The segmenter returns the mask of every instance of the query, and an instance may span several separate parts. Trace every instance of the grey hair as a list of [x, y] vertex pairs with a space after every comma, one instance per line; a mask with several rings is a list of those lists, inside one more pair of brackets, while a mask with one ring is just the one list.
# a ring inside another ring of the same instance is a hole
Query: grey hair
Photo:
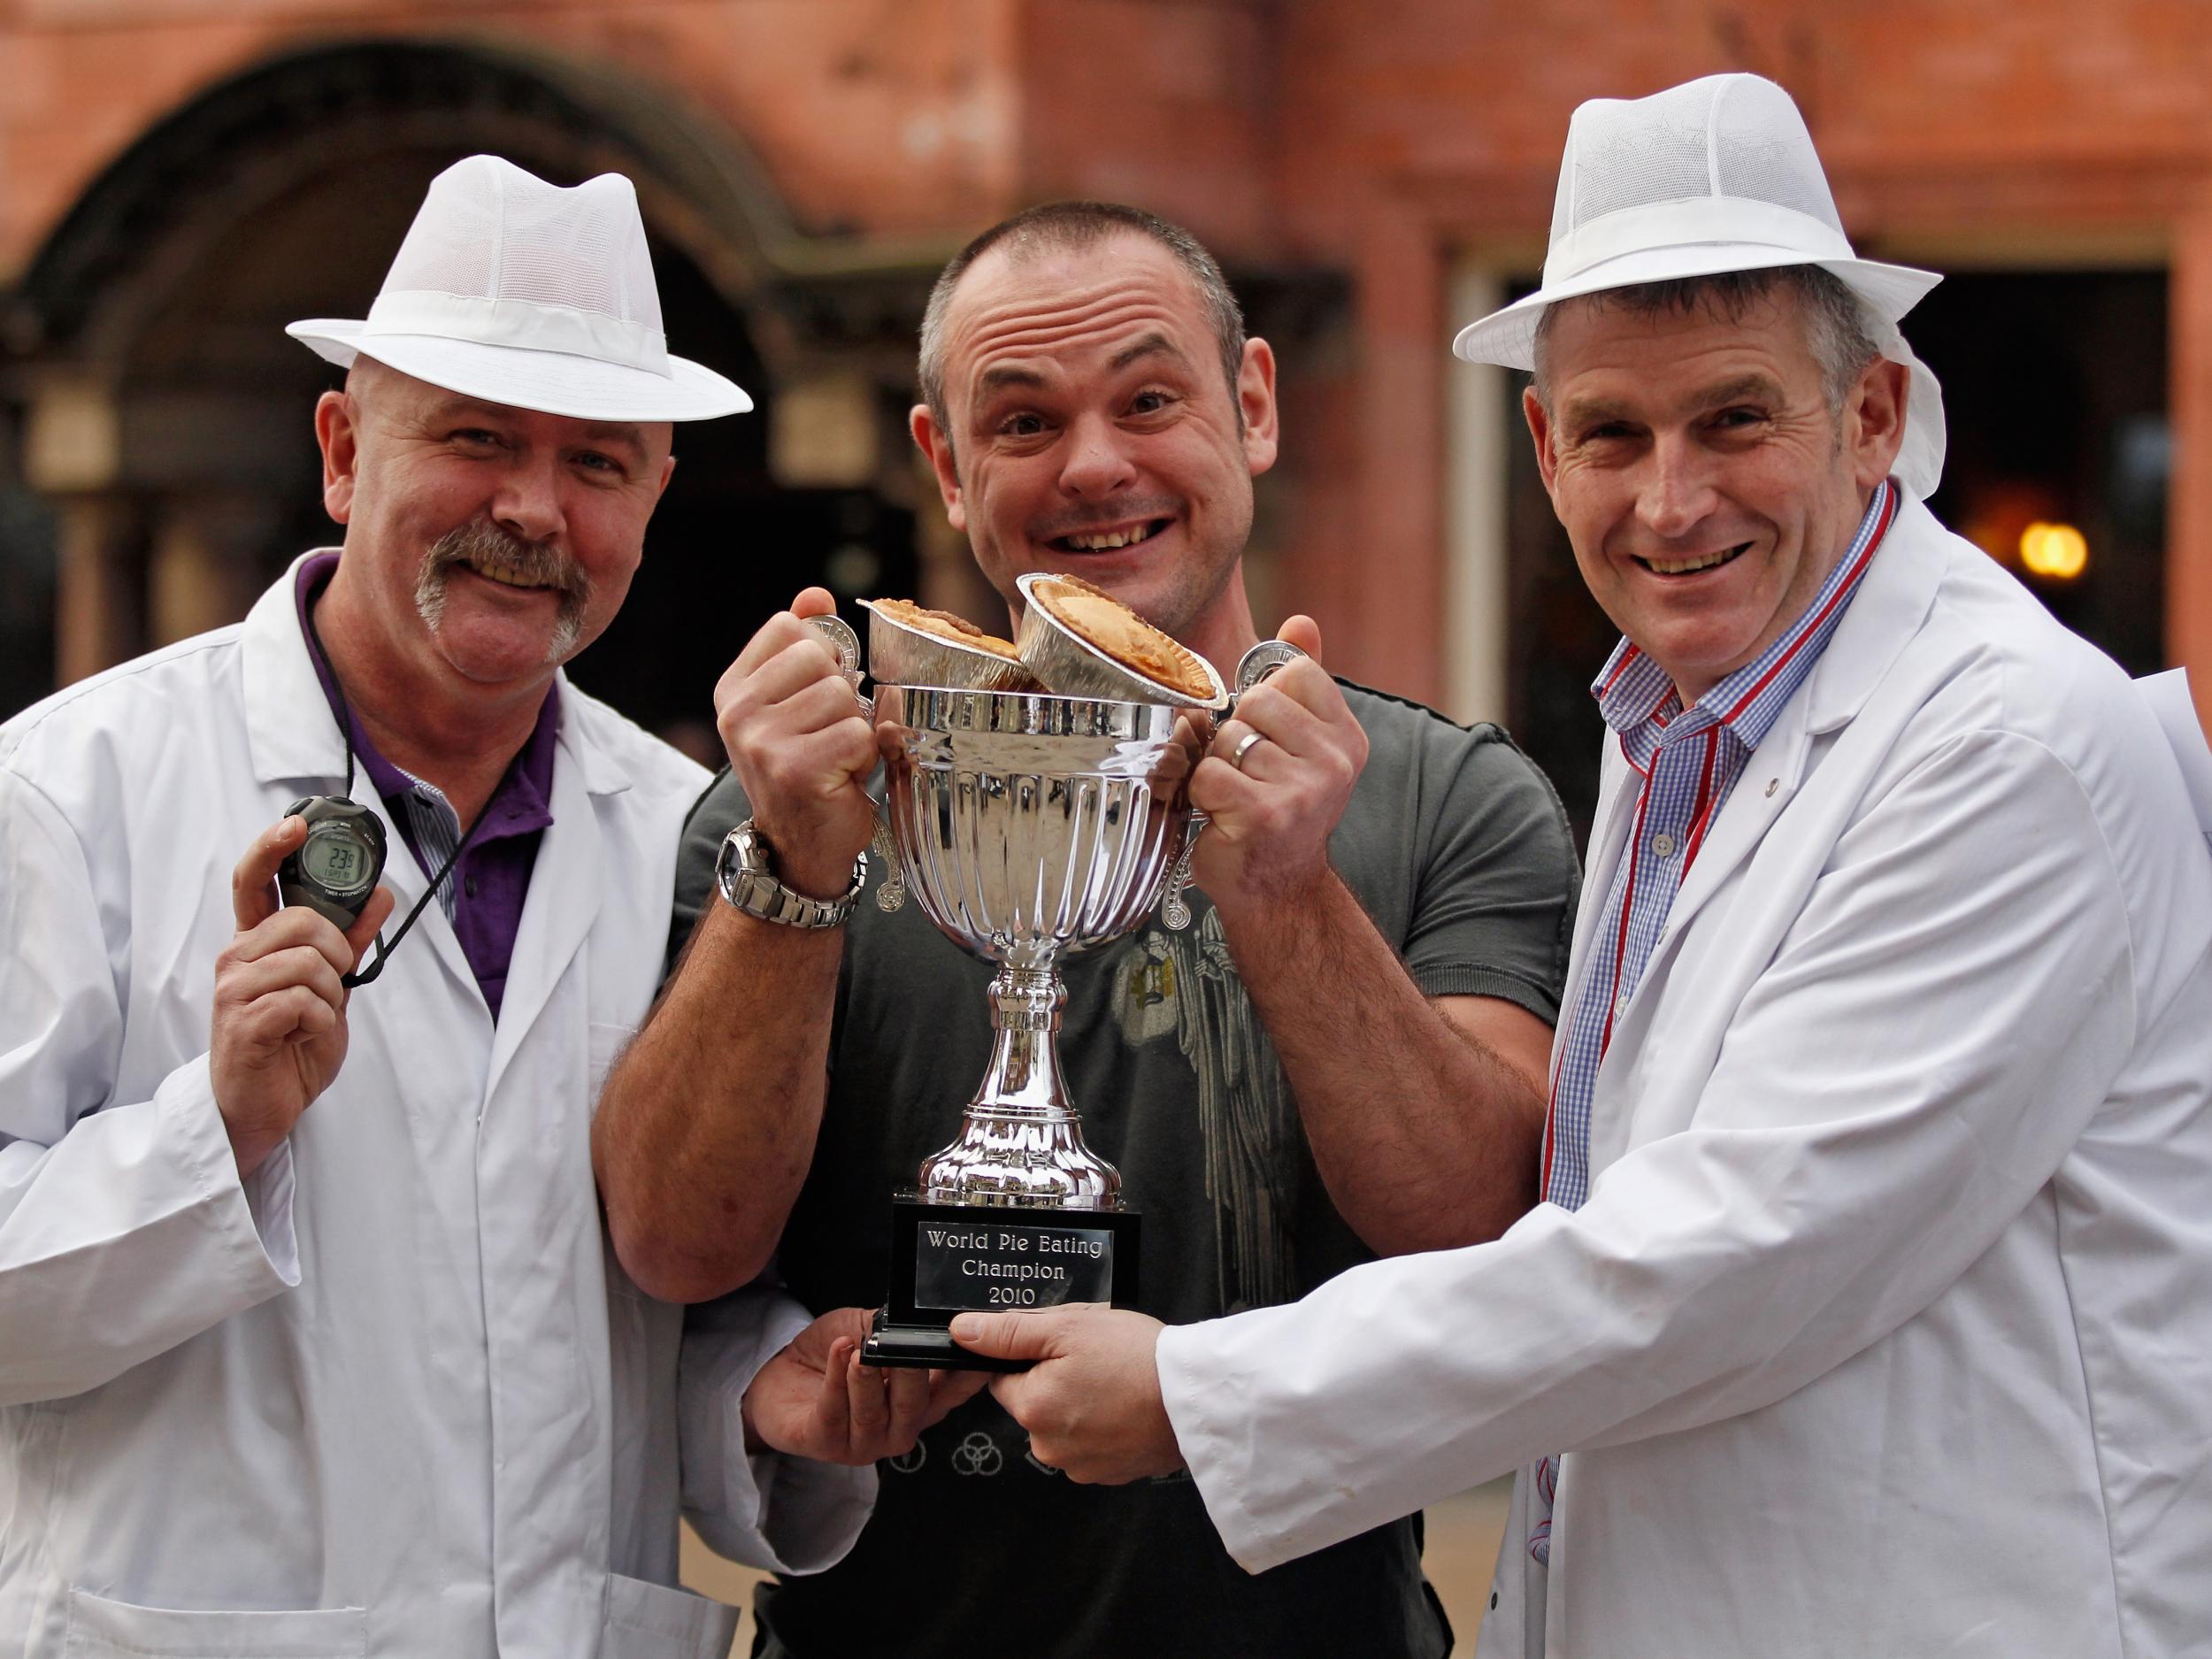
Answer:
[[1146, 211], [1122, 204], [1088, 201], [1071, 201], [1037, 205], [999, 223], [975, 238], [947, 264], [933, 285], [920, 329], [918, 373], [920, 393], [941, 432], [949, 434], [943, 376], [946, 321], [953, 294], [968, 268], [988, 250], [1003, 245], [1010, 257], [1085, 250], [1118, 235], [1133, 234], [1146, 237], [1169, 251], [1194, 280], [1215, 337], [1232, 400], [1235, 403], [1246, 337], [1243, 313], [1217, 260], [1188, 231]]
[[1819, 265], [1800, 265], [1673, 279], [1604, 290], [1546, 306], [1538, 321], [1533, 341], [1534, 385], [1539, 402], [1548, 413], [1551, 408], [1548, 359], [1551, 331], [1563, 304], [1622, 310], [1632, 316], [1687, 316], [1700, 310], [1725, 321], [1739, 321], [1751, 306], [1784, 290], [1796, 296], [1805, 321], [1807, 343], [1819, 369], [1831, 416], [1838, 414], [1865, 368], [1880, 355], [1872, 319], [1862, 300], [1843, 280]]

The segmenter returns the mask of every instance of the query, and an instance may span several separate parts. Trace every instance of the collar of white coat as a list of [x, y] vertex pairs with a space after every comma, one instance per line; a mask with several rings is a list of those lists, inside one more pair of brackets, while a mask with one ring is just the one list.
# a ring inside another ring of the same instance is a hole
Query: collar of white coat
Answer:
[[[322, 549], [303, 552], [256, 602], [242, 626], [242, 644], [247, 727], [256, 780], [264, 783], [291, 781], [337, 785], [346, 774], [345, 744], [314, 670], [308, 642], [298, 625], [295, 593], [299, 565]], [[616, 795], [631, 787], [633, 780], [621, 762], [593, 739], [588, 722], [576, 718], [577, 701], [561, 670], [556, 672], [562, 687], [557, 748], [576, 767], [589, 795]]]
[[1806, 733], [1816, 735], [1839, 729], [1858, 712], [1926, 618], [1946, 565], [1946, 534], [1923, 502], [1908, 495], [1804, 690]]
[[[1671, 933], [1791, 798], [1799, 783], [1809, 739], [1840, 729], [1858, 713], [1925, 620], [1946, 568], [1948, 537], [1923, 503], [1907, 496], [1808, 681], [1781, 710], [1748, 764], [1775, 785], [1747, 798], [1741, 790], [1732, 793], [1669, 914]], [[1586, 961], [1594, 927], [1633, 812], [1632, 769], [1609, 734], [1603, 744], [1599, 813], [1592, 833], [1571, 964]], [[1568, 998], [1579, 995], [1571, 964]]]

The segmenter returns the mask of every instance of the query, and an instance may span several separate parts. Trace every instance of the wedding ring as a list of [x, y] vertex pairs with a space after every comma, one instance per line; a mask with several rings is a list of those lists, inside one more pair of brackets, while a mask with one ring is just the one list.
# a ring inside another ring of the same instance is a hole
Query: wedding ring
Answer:
[[1241, 772], [1246, 757], [1252, 748], [1264, 740], [1263, 734], [1256, 731], [1251, 731], [1243, 736], [1232, 751], [1228, 758], [1230, 765]]

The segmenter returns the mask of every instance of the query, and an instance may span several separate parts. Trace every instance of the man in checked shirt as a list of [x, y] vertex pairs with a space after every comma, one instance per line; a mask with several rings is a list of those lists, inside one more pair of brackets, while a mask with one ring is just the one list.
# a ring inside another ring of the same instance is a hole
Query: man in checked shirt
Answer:
[[1079, 1479], [1118, 1480], [1187, 1464], [1233, 1555], [1256, 1572], [1475, 1481], [1521, 1468], [1480, 1655], [2146, 1655], [2212, 1652], [2212, 876], [2172, 754], [2133, 686], [1922, 504], [1941, 471], [1941, 396], [1896, 326], [1934, 277], [1855, 257], [1795, 105], [1771, 83], [1740, 74], [1580, 109], [1571, 126], [1543, 288], [1460, 335], [1461, 356], [1535, 370], [1525, 408], [1543, 477], [1591, 589], [1625, 636], [1594, 686], [1611, 734], [1552, 1071], [1541, 1203], [1496, 1242], [1357, 1268], [1296, 1304], [1172, 1330], [1105, 1310], [963, 1317], [961, 1342], [1041, 1362], [994, 1385], [1042, 1457]]

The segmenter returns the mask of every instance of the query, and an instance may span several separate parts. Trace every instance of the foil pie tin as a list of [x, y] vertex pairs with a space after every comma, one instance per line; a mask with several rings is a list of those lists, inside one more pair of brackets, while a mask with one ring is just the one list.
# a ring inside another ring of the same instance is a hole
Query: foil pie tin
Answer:
[[1061, 622], [1032, 592], [1034, 583], [1058, 580], [1053, 573], [1038, 572], [1016, 579], [1025, 605], [1018, 647], [1021, 659], [1036, 680], [1056, 695], [1158, 704], [1220, 713], [1231, 707], [1230, 692], [1213, 666], [1194, 652], [1190, 655], [1212, 688], [1210, 696], [1198, 698], [1152, 679], [1115, 658]]
[[878, 607], [875, 601], [859, 601], [869, 612], [868, 672], [878, 683], [975, 690], [1035, 692], [1043, 688], [1024, 664], [902, 622]]

